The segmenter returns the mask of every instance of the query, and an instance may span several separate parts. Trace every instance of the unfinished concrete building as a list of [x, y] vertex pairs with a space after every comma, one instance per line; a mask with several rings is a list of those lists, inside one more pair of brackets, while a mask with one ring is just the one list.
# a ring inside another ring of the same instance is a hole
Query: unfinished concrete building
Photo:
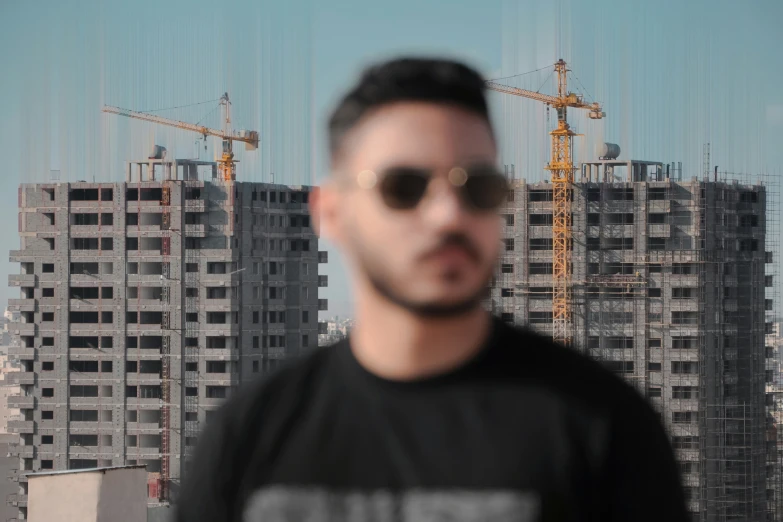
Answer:
[[[572, 186], [572, 334], [575, 344], [633, 383], [657, 408], [668, 429], [682, 467], [689, 508], [696, 520], [707, 522], [735, 520], [761, 521], [766, 519], [765, 456], [765, 305], [765, 288], [772, 285], [771, 276], [765, 275], [766, 188], [762, 184], [750, 185], [694, 178], [689, 181], [673, 181], [662, 163], [601, 161], [582, 165], [582, 179]], [[525, 184], [517, 181], [506, 211], [505, 251], [491, 295], [491, 307], [508, 322], [527, 325], [549, 336], [552, 332], [552, 185], [548, 183]], [[627, 176], [616, 178], [620, 166], [627, 170]]]
[[190, 452], [208, 415], [237, 387], [286, 360], [318, 346], [318, 311], [326, 309], [326, 301], [318, 297], [318, 288], [326, 285], [326, 276], [318, 274], [319, 263], [326, 262], [326, 252], [320, 252], [307, 207], [309, 187], [293, 187], [262, 183], [224, 182], [217, 179], [214, 163], [153, 159], [130, 164], [126, 183], [77, 183], [23, 184], [19, 190], [20, 250], [11, 251], [10, 260], [19, 263], [20, 273], [10, 276], [10, 285], [19, 288], [20, 298], [9, 301], [9, 308], [20, 311], [23, 321], [12, 326], [21, 341], [13, 354], [21, 360], [22, 370], [16, 378], [23, 391], [9, 400], [11, 406], [22, 410], [21, 418], [8, 424], [20, 439], [10, 452], [19, 457], [19, 468], [11, 474], [19, 483], [19, 494], [13, 498], [24, 519], [26, 503], [26, 471], [77, 469], [101, 466], [146, 465], [150, 476], [150, 504], [174, 498]]

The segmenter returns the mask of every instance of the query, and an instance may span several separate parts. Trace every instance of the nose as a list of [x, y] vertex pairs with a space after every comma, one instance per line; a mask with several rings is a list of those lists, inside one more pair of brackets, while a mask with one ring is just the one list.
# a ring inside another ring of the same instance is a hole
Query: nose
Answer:
[[451, 185], [446, 179], [434, 179], [430, 184], [427, 196], [422, 203], [421, 210], [423, 218], [429, 227], [433, 227], [442, 230], [451, 230], [461, 228], [467, 216], [467, 213], [456, 188]]

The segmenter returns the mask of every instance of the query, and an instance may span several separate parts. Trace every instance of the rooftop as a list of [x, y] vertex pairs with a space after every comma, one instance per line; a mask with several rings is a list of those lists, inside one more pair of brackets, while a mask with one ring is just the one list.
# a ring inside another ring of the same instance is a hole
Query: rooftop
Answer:
[[48, 471], [29, 473], [25, 475], [28, 477], [58, 475], [82, 473], [103, 472], [121, 469], [129, 469], [146, 468], [146, 465], [129, 465], [125, 466], [101, 467], [92, 468]]

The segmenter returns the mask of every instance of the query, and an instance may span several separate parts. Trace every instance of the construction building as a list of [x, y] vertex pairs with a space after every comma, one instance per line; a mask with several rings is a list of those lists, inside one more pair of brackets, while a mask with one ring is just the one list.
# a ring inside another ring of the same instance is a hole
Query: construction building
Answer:
[[8, 451], [18, 458], [18, 468], [9, 475], [20, 484], [12, 503], [20, 508], [20, 519], [26, 518], [27, 488], [25, 472], [144, 465], [150, 476], [150, 504], [165, 503], [175, 498], [186, 460], [206, 419], [234, 389], [284, 361], [318, 346], [318, 311], [326, 309], [326, 299], [319, 299], [318, 288], [326, 285], [326, 276], [318, 274], [319, 263], [326, 262], [326, 252], [319, 252], [307, 205], [310, 188], [224, 180], [215, 163], [164, 159], [160, 157], [128, 164], [126, 183], [22, 184], [19, 190], [19, 228], [21, 248], [10, 253], [10, 260], [19, 264], [19, 274], [9, 276], [9, 285], [19, 288], [20, 298], [10, 300], [8, 308], [21, 314], [21, 322], [10, 325], [20, 342], [9, 350], [23, 365], [14, 377], [22, 393], [9, 398], [9, 407], [21, 409], [21, 419], [9, 422], [9, 429], [20, 439]]
[[[682, 468], [689, 508], [697, 521], [710, 522], [737, 520], [759, 522], [767, 519], [765, 377], [765, 309], [772, 307], [764, 292], [773, 282], [765, 268], [772, 258], [765, 250], [767, 194], [765, 184], [744, 184], [702, 176], [683, 181], [681, 168], [656, 162], [620, 161], [614, 157], [583, 164], [570, 188], [570, 336], [575, 346], [597, 358], [636, 386], [656, 406], [668, 430]], [[516, 181], [505, 212], [505, 250], [491, 294], [492, 310], [509, 322], [526, 324], [546, 335], [553, 336], [553, 183], [531, 183]]]

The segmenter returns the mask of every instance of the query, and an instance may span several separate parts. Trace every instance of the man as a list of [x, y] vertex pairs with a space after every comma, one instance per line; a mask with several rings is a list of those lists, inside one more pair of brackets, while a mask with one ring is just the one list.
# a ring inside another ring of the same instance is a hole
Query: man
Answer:
[[442, 60], [400, 59], [370, 67], [333, 112], [329, 124], [332, 177], [311, 197], [312, 215], [318, 232], [340, 246], [351, 267], [357, 321], [348, 341], [318, 350], [235, 396], [206, 428], [179, 499], [179, 522], [224, 521], [686, 521], [688, 517], [673, 454], [657, 415], [632, 388], [591, 360], [530, 332], [508, 326], [490, 316], [481, 306], [498, 259], [501, 242], [500, 208], [507, 199], [507, 183], [496, 167], [497, 147], [486, 105], [482, 77], [462, 64]]

